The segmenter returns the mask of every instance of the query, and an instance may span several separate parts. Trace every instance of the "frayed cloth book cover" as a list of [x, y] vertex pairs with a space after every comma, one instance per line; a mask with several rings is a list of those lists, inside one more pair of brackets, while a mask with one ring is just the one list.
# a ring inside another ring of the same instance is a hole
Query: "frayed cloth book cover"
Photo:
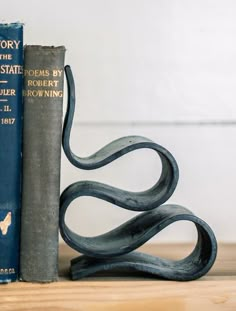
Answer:
[[58, 274], [57, 268], [58, 264], [58, 241], [60, 182], [60, 169], [61, 147], [63, 91], [64, 65], [65, 48], [62, 46], [58, 47], [36, 46], [26, 46], [24, 53], [24, 120], [23, 143], [23, 173], [22, 208], [21, 239], [21, 265], [20, 278], [25, 281], [40, 282], [49, 282], [57, 280]]
[[22, 92], [23, 70], [23, 25], [20, 23], [12, 23], [10, 24], [0, 24], [0, 282], [3, 283], [14, 281], [18, 278], [19, 255], [20, 219], [21, 197], [21, 173], [22, 119]]

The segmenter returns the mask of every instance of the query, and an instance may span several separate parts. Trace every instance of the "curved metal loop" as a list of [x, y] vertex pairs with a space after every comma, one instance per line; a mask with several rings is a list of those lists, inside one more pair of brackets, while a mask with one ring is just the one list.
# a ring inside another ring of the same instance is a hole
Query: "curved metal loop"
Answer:
[[[117, 228], [101, 236], [96, 237], [87, 242], [90, 246], [90, 256], [86, 255], [80, 256], [71, 261], [71, 275], [73, 280], [79, 279], [88, 276], [97, 272], [114, 271], [144, 272], [155, 277], [178, 281], [188, 281], [196, 279], [206, 274], [212, 266], [216, 257], [217, 247], [217, 243], [211, 228], [203, 221], [194, 215], [184, 207], [175, 205], [163, 205], [151, 211], [144, 213], [134, 218]], [[182, 260], [173, 260], [165, 259], [140, 252], [132, 251], [147, 241], [166, 227], [175, 222], [181, 220], [190, 221], [196, 226], [198, 237], [196, 245], [192, 253]], [[99, 246], [103, 247], [103, 251], [114, 249], [114, 256], [98, 256], [98, 252]], [[82, 239], [76, 242], [83, 246]]]
[[[70, 137], [75, 107], [75, 87], [72, 73], [70, 67], [66, 65], [65, 69], [68, 87], [68, 102], [63, 131], [63, 145], [64, 151], [69, 161], [78, 168], [89, 170], [101, 167], [132, 151], [143, 148], [153, 149], [159, 155], [162, 165], [162, 171], [159, 179], [153, 187], [145, 191], [137, 192], [132, 192], [112, 187], [108, 185], [92, 181], [82, 181], [72, 184], [62, 193], [60, 203], [60, 229], [62, 237], [68, 245], [84, 255], [72, 261], [71, 266], [72, 279], [78, 279], [99, 271], [119, 269], [124, 270], [146, 272], [156, 276], [174, 280], [192, 280], [204, 275], [212, 266], [216, 258], [217, 246], [214, 234], [208, 225], [185, 208], [177, 205], [163, 205], [172, 195], [177, 185], [179, 174], [177, 163], [171, 153], [161, 146], [144, 137], [136, 136], [129, 136], [118, 139], [107, 145], [91, 156], [84, 158], [78, 157], [70, 149]], [[84, 237], [70, 230], [65, 221], [66, 212], [71, 202], [81, 196], [92, 196], [106, 201], [126, 209], [142, 212], [142, 213], [107, 233], [94, 237]], [[185, 259], [178, 261], [172, 261], [137, 252], [132, 252], [170, 224], [180, 220], [185, 220], [193, 222], [197, 228], [198, 238], [194, 251]]]
[[[174, 158], [168, 150], [161, 146], [144, 137], [138, 136], [129, 136], [120, 138], [112, 142], [101, 149], [91, 156], [83, 158], [76, 156], [72, 151], [70, 147], [70, 137], [74, 114], [75, 106], [75, 87], [72, 73], [70, 67], [66, 65], [65, 69], [68, 87], [68, 103], [63, 130], [63, 145], [64, 151], [69, 161], [78, 168], [88, 170], [96, 169], [106, 165], [126, 154], [135, 150], [144, 148], [155, 150], [161, 159], [162, 167], [161, 175], [159, 179], [153, 187], [145, 191], [139, 192], [130, 192], [104, 185], [101, 186], [107, 190], [103, 193], [100, 191], [99, 197], [106, 196], [106, 191], [112, 190], [113, 194], [112, 203], [120, 206], [124, 208], [136, 211], [152, 209], [167, 201], [173, 193], [177, 184], [179, 176], [178, 166]], [[93, 189], [89, 194], [91, 196], [93, 192], [96, 192], [96, 187], [102, 184], [95, 183], [96, 186]], [[112, 199], [106, 198], [110, 203]]]

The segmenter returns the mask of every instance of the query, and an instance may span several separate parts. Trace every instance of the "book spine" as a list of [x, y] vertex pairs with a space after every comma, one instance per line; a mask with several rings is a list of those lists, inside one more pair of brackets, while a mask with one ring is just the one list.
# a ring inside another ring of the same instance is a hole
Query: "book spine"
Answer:
[[23, 179], [22, 202], [21, 243], [20, 272], [20, 278], [25, 281], [36, 282], [51, 282], [57, 280], [58, 274], [58, 236], [60, 184], [61, 135], [62, 129], [63, 80], [64, 78], [64, 63], [65, 47], [26, 46], [24, 53], [24, 119], [23, 142]]
[[23, 26], [19, 23], [13, 23], [11, 24], [0, 24], [0, 283], [5, 283], [15, 281], [18, 277], [19, 255], [20, 218], [21, 196], [21, 156], [22, 134], [22, 97], [23, 65]]

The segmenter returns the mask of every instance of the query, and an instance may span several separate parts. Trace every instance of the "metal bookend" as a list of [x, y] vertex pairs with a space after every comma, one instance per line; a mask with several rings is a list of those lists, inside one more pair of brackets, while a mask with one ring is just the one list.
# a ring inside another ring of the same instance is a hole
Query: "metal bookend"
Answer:
[[[79, 181], [67, 187], [61, 195], [60, 204], [60, 228], [61, 236], [68, 245], [83, 255], [71, 261], [71, 278], [75, 280], [103, 271], [122, 271], [146, 273], [150, 275], [171, 280], [187, 281], [196, 279], [207, 273], [215, 261], [217, 252], [217, 243], [213, 231], [204, 221], [194, 215], [187, 209], [178, 205], [163, 205], [172, 195], [177, 185], [179, 174], [177, 163], [169, 151], [147, 138], [138, 136], [130, 136], [121, 138], [110, 143], [89, 157], [81, 158], [75, 155], [70, 149], [70, 136], [73, 120], [75, 105], [75, 88], [73, 76], [70, 67], [66, 65], [65, 70], [68, 88], [68, 102], [63, 131], [63, 145], [64, 151], [69, 161], [78, 168], [88, 170], [96, 169], [106, 165], [124, 155], [137, 149], [146, 148], [156, 151], [162, 162], [162, 171], [159, 179], [153, 187], [145, 191], [139, 192], [132, 192], [112, 187], [102, 183], [91, 181]], [[65, 221], [65, 214], [71, 202], [81, 196], [92, 196], [106, 201], [126, 209], [142, 213], [107, 233], [94, 237], [83, 237], [70, 230]], [[179, 220], [191, 221], [196, 227], [198, 235], [197, 243], [192, 253], [182, 260], [173, 261], [134, 251], [167, 226]]]

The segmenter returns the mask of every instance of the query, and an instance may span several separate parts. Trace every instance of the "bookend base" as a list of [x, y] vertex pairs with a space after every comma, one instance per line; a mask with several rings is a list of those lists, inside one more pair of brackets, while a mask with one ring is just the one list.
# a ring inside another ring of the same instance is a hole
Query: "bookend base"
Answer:
[[[72, 280], [77, 280], [101, 272], [111, 272], [115, 275], [125, 272], [126, 275], [134, 273], [140, 275], [178, 281], [188, 281], [197, 279], [206, 274], [214, 263], [217, 250], [217, 244], [213, 233], [207, 224], [195, 216], [188, 213], [186, 209], [180, 206], [168, 205], [162, 205], [153, 213], [152, 217], [156, 218], [156, 223], [153, 225], [152, 230], [148, 230], [146, 238], [152, 237], [151, 231], [158, 231], [158, 229], [163, 228], [176, 221], [181, 220], [191, 221], [195, 224], [198, 234], [197, 244], [191, 254], [182, 260], [175, 260], [177, 261], [157, 257], [147, 254], [135, 251], [119, 256], [98, 258], [94, 252], [95, 257], [91, 257], [84, 255], [79, 256], [71, 261], [71, 276]], [[127, 229], [125, 238], [127, 243], [131, 245], [133, 243], [132, 236], [128, 230], [128, 227]], [[143, 226], [145, 227], [149, 225], [144, 216]], [[165, 213], [163, 221], [158, 219], [162, 213]], [[178, 209], [178, 213], [173, 216], [173, 209]], [[116, 241], [114, 241], [114, 247], [116, 247]]]

